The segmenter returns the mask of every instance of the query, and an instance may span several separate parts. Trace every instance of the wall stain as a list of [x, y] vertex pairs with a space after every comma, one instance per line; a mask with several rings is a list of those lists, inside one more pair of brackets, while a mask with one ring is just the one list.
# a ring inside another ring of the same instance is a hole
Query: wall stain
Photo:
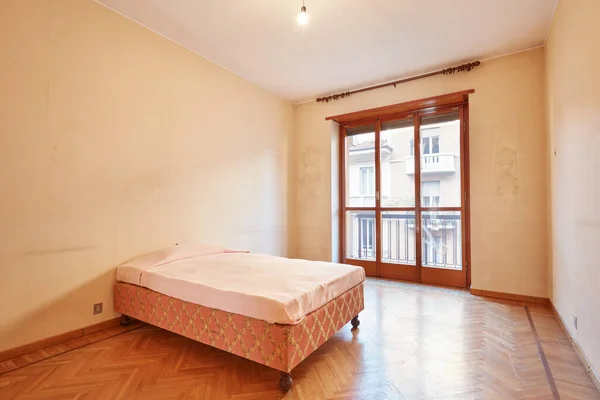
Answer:
[[495, 154], [495, 162], [496, 174], [497, 190], [499, 195], [505, 197], [512, 197], [518, 195], [519, 187], [519, 181], [517, 163], [517, 151], [512, 149], [505, 147]]
[[509, 129], [498, 129], [495, 134], [495, 139], [494, 168], [497, 192], [499, 196], [507, 200], [513, 200], [519, 195], [519, 181], [518, 144], [521, 131], [521, 120], [517, 118], [506, 116], [503, 120], [511, 119], [508, 123]]
[[305, 194], [305, 200], [313, 204], [317, 202], [319, 195], [320, 186], [323, 180], [322, 165], [322, 153], [318, 151], [315, 146], [311, 146], [301, 153], [301, 167], [299, 173], [299, 182]]

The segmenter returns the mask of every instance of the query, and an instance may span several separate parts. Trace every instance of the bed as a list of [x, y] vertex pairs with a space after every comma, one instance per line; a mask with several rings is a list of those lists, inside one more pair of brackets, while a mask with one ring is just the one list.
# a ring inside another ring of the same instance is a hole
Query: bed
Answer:
[[364, 308], [364, 286], [365, 274], [362, 268], [341, 264], [292, 259], [225, 249], [219, 246], [195, 245], [175, 245], [132, 259], [117, 268], [114, 302], [116, 311], [122, 314], [124, 325], [136, 319], [281, 371], [280, 388], [286, 392], [292, 385], [291, 371], [350, 321], [354, 329], [360, 325], [358, 315]]

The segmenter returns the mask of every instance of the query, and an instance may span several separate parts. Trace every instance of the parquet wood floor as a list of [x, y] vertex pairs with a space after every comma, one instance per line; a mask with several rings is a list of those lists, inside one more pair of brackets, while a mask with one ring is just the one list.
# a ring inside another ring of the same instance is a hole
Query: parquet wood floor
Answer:
[[136, 321], [128, 326], [116, 326], [108, 328], [83, 336], [79, 337], [26, 354], [0, 362], [0, 374], [6, 373], [16, 369], [42, 361], [66, 352], [74, 350], [82, 347], [123, 333], [137, 328], [145, 324]]
[[600, 400], [600, 395], [596, 390], [558, 321], [550, 309], [542, 306], [492, 301], [475, 297], [463, 291], [372, 279], [366, 285], [366, 309], [361, 315], [360, 329], [352, 332], [349, 324], [292, 372], [295, 387], [285, 395], [278, 390], [279, 372], [151, 326], [144, 326], [0, 375], [0, 399], [162, 399], [419, 399], [452, 400], [488, 399], [553, 400], [557, 399]]

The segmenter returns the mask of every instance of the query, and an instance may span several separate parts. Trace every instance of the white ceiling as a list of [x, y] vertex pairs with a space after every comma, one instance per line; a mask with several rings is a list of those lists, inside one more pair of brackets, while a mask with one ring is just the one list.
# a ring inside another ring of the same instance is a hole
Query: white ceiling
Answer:
[[101, 3], [188, 48], [245, 78], [295, 103], [313, 99], [319, 96], [366, 86], [434, 70], [463, 62], [493, 57], [543, 45], [558, 0], [304, 0], [311, 20], [308, 28], [300, 29], [295, 20], [303, 0], [96, 0]]

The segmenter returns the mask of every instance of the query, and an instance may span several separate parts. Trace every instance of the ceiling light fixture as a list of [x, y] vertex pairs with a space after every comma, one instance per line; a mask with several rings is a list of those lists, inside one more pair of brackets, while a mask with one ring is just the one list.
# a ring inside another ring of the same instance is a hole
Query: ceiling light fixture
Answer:
[[308, 16], [305, 5], [304, 4], [304, 0], [303, 0], [303, 4], [301, 8], [301, 10], [298, 16], [297, 17], [297, 21], [299, 25], [303, 26], [307, 24], [308, 22]]

